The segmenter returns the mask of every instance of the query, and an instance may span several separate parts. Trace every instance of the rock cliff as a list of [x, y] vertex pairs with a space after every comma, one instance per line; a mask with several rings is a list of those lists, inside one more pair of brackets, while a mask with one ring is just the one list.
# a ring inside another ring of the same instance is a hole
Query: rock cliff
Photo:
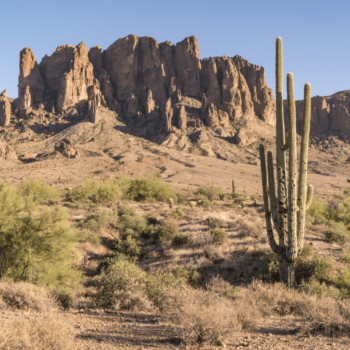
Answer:
[[[345, 133], [350, 133], [350, 90], [346, 90], [334, 94], [330, 96], [316, 96], [311, 99], [311, 123], [310, 130], [311, 134], [321, 135], [324, 134], [332, 134], [340, 132]], [[300, 132], [302, 123], [303, 109], [303, 100], [299, 101], [296, 101], [297, 124]], [[285, 120], [287, 120], [287, 102], [284, 100], [284, 112]]]
[[[91, 111], [96, 107], [89, 106], [88, 89], [93, 86], [94, 95], [102, 97], [108, 107], [127, 118], [135, 118], [139, 121], [157, 117], [163, 119], [164, 129], [168, 133], [174, 128], [185, 129], [187, 124], [218, 126], [228, 126], [229, 120], [237, 121], [243, 117], [260, 119], [271, 125], [275, 123], [275, 103], [271, 89], [267, 86], [264, 69], [249, 63], [238, 55], [233, 58], [223, 56], [201, 60], [199, 56], [199, 48], [197, 40], [193, 35], [174, 45], [169, 42], [159, 43], [151, 37], [140, 37], [130, 35], [116, 41], [103, 52], [100, 46], [93, 47], [88, 51], [85, 44], [59, 46], [51, 56], [46, 55], [38, 65], [34, 53], [28, 48], [23, 49], [20, 54], [19, 99], [19, 111], [22, 116], [29, 114], [32, 107], [41, 104], [54, 106], [61, 114], [73, 107], [79, 108], [84, 106]], [[183, 102], [185, 97], [192, 99], [191, 106]]]

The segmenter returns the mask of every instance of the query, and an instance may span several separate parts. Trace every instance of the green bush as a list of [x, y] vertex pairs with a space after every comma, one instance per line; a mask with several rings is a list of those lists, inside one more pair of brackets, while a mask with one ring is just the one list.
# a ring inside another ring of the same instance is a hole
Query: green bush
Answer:
[[149, 274], [142, 270], [134, 264], [122, 258], [114, 262], [104, 271], [100, 275], [93, 278], [92, 283], [96, 290], [95, 298], [99, 306], [105, 308], [116, 308], [124, 310], [146, 309], [152, 306], [161, 308], [169, 288], [175, 288], [184, 283], [184, 279], [175, 277], [173, 274], [160, 272], [152, 274]]
[[80, 242], [86, 242], [88, 241], [96, 245], [98, 245], [102, 242], [101, 241], [96, 232], [89, 229], [82, 229], [77, 231], [77, 240]]
[[153, 200], [162, 201], [166, 201], [170, 198], [174, 198], [174, 194], [171, 189], [170, 185], [163, 184], [159, 178], [151, 174], [150, 176], [142, 178], [130, 179], [126, 179], [124, 175], [119, 179], [123, 192], [123, 198], [136, 201], [149, 201]]
[[173, 239], [174, 236], [178, 234], [178, 230], [175, 227], [167, 225], [163, 225], [165, 226], [160, 226], [158, 231], [156, 235], [156, 242], [157, 244], [161, 244], [169, 242]]
[[173, 273], [177, 280], [184, 281], [194, 287], [199, 286], [201, 283], [201, 277], [199, 273], [195, 270], [193, 270], [189, 269], [184, 266], [178, 266], [174, 269]]
[[83, 202], [90, 201], [96, 203], [104, 202], [109, 201], [114, 201], [118, 199], [121, 195], [121, 191], [119, 186], [116, 180], [110, 180], [104, 183], [99, 182], [92, 180], [88, 180], [82, 185], [78, 187], [73, 189], [71, 196], [73, 200]]
[[0, 213], [0, 249], [2, 253], [2, 258], [0, 263], [1, 277], [5, 277], [14, 281], [26, 281], [63, 288], [70, 284], [80, 280], [80, 275], [73, 267], [76, 257], [73, 246], [77, 239], [75, 233], [69, 228], [65, 211], [59, 207], [53, 210], [46, 210], [39, 214], [26, 209], [34, 207], [29, 197], [25, 198], [9, 185], [0, 185], [0, 205], [2, 209]]
[[176, 203], [181, 204], [185, 204], [187, 203], [187, 199], [186, 196], [180, 193], [175, 193], [175, 195]]
[[180, 220], [186, 216], [186, 214], [183, 209], [179, 208], [178, 208], [167, 215], [170, 217], [172, 217], [177, 220]]
[[349, 264], [350, 264], [350, 247], [346, 247], [343, 251], [341, 255], [341, 259], [345, 262]]
[[183, 246], [189, 243], [189, 238], [188, 234], [184, 233], [177, 233], [179, 234], [175, 234], [174, 239], [173, 237], [172, 244], [175, 246]]
[[108, 213], [99, 209], [97, 209], [94, 213], [88, 216], [83, 226], [85, 229], [96, 232], [100, 231], [101, 229], [106, 227], [108, 223]]
[[59, 200], [61, 196], [61, 192], [57, 189], [48, 185], [37, 179], [30, 180], [24, 181], [19, 185], [18, 190], [19, 194], [26, 197], [33, 197], [34, 200]]
[[342, 222], [346, 225], [350, 224], [350, 198], [346, 198], [342, 203], [339, 203], [335, 206], [330, 208], [329, 213], [329, 219], [338, 222]]
[[303, 281], [299, 287], [300, 291], [310, 294], [316, 295], [320, 297], [324, 296], [328, 296], [337, 299], [341, 296], [339, 290], [332, 286], [328, 286], [325, 282], [321, 282], [319, 281], [314, 277], [313, 277], [308, 281], [307, 282]]
[[197, 195], [205, 196], [210, 202], [212, 202], [217, 199], [219, 199], [219, 195], [222, 195], [222, 191], [220, 188], [213, 186], [210, 186], [206, 187], [199, 187], [195, 193]]
[[347, 242], [349, 238], [350, 234], [343, 222], [335, 222], [331, 220], [328, 222], [328, 226], [325, 232], [325, 235], [329, 241], [334, 242], [335, 242], [341, 245]]
[[213, 244], [218, 243], [222, 244], [223, 243], [227, 240], [228, 236], [226, 232], [224, 230], [217, 228], [210, 231], [210, 235], [211, 241]]
[[303, 281], [307, 282], [313, 278], [317, 280], [322, 280], [326, 278], [330, 271], [331, 271], [335, 268], [333, 266], [327, 257], [321, 257], [317, 255], [313, 255], [312, 259], [310, 260], [305, 259], [303, 256], [299, 256], [296, 261], [295, 271], [296, 279], [299, 284]]
[[309, 219], [312, 224], [317, 224], [326, 223], [328, 219], [328, 203], [322, 200], [318, 200], [314, 198], [308, 210], [308, 215]]
[[122, 235], [125, 231], [130, 230], [128, 231], [132, 230], [135, 234], [135, 236], [139, 236], [143, 234], [147, 229], [147, 220], [144, 218], [137, 215], [135, 211], [127, 206], [121, 204], [118, 208], [116, 217], [118, 218], [118, 227]]
[[343, 272], [341, 276], [341, 277], [333, 279], [332, 282], [333, 283], [342, 290], [342, 298], [344, 299], [348, 299], [350, 296], [350, 267], [346, 267]]
[[144, 253], [144, 251], [142, 243], [136, 239], [131, 235], [127, 235], [120, 239], [119, 238], [118, 242], [115, 247], [118, 253], [125, 255], [130, 261], [136, 262], [140, 260]]
[[206, 219], [206, 223], [211, 229], [220, 228], [221, 226], [221, 224], [219, 220], [215, 218], [208, 218]]

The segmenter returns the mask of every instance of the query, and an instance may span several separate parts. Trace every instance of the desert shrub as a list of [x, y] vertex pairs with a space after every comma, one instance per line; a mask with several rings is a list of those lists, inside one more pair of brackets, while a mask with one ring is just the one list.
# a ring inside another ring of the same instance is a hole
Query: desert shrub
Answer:
[[227, 232], [224, 231], [224, 230], [217, 228], [210, 231], [210, 237], [211, 243], [215, 244], [216, 243], [220, 243], [220, 244], [224, 243], [227, 239], [228, 237]]
[[262, 235], [263, 231], [261, 226], [259, 225], [252, 225], [245, 223], [241, 223], [240, 228], [238, 234], [242, 237], [250, 236], [256, 239], [257, 239]]
[[341, 255], [341, 259], [345, 262], [349, 264], [350, 264], [350, 247], [346, 247], [343, 251]]
[[96, 245], [98, 245], [101, 243], [101, 239], [98, 236], [97, 232], [89, 229], [79, 229], [81, 230], [77, 230], [76, 235], [77, 233], [77, 240], [80, 242], [90, 242]]
[[211, 202], [212, 202], [217, 199], [219, 199], [219, 195], [222, 195], [222, 190], [219, 188], [214, 186], [210, 186], [208, 187], [199, 187], [195, 193], [196, 195], [200, 195], [205, 197]]
[[179, 208], [177, 208], [177, 209], [168, 214], [168, 216], [174, 218], [175, 220], [179, 220], [183, 219], [186, 215], [186, 214], [183, 209]]
[[181, 204], [186, 204], [187, 202], [187, 197], [184, 195], [180, 193], [175, 193], [175, 195], [176, 203]]
[[147, 220], [137, 215], [135, 211], [127, 206], [123, 205], [122, 205], [118, 207], [117, 215], [118, 221], [118, 227], [121, 233], [122, 233], [129, 229], [129, 230], [133, 230], [137, 235], [139, 235], [144, 231], [146, 230], [147, 226]]
[[338, 289], [334, 288], [334, 286], [328, 286], [325, 282], [321, 282], [315, 277], [311, 277], [307, 282], [303, 281], [299, 287], [300, 290], [305, 293], [320, 296], [318, 297], [324, 296], [328, 296], [337, 299], [340, 297], [340, 293]]
[[140, 241], [136, 239], [131, 235], [126, 235], [121, 239], [119, 239], [115, 247], [115, 248], [119, 254], [123, 254], [124, 255], [131, 261], [136, 262], [140, 260], [144, 253], [143, 245]]
[[208, 218], [206, 219], [206, 223], [211, 229], [220, 228], [221, 226], [221, 224], [219, 220], [215, 218]]
[[92, 214], [88, 216], [84, 224], [83, 225], [84, 228], [91, 231], [97, 232], [106, 227], [108, 223], [108, 213], [99, 209], [97, 209]]
[[173, 291], [169, 291], [165, 304], [164, 313], [171, 321], [180, 326], [181, 337], [184, 342], [192, 344], [199, 343], [208, 343], [216, 346], [222, 343], [234, 333], [246, 329], [253, 327], [256, 323], [260, 315], [258, 310], [248, 304], [244, 305], [235, 303], [228, 299], [220, 296], [215, 293], [207, 291], [193, 289], [184, 287]]
[[18, 188], [18, 191], [20, 195], [28, 197], [32, 197], [36, 200], [59, 200], [61, 196], [61, 192], [57, 189], [48, 185], [37, 179], [22, 181]]
[[170, 185], [163, 184], [157, 176], [151, 175], [150, 176], [141, 178], [131, 179], [126, 179], [125, 176], [121, 177], [119, 180], [122, 184], [123, 193], [123, 197], [126, 199], [138, 201], [151, 201], [149, 200], [165, 201], [175, 196], [171, 189]]
[[172, 240], [172, 244], [175, 246], [180, 247], [185, 245], [189, 243], [189, 237], [187, 233], [176, 233]]
[[176, 234], [178, 234], [178, 230], [174, 227], [169, 225], [163, 225], [165, 226], [160, 226], [157, 233], [156, 234], [156, 238], [155, 240], [157, 244], [161, 244], [166, 243], [171, 241]]
[[199, 286], [201, 284], [202, 280], [201, 276], [198, 272], [198, 271], [187, 268], [184, 266], [178, 266], [174, 269], [173, 273], [176, 278], [180, 280], [186, 281], [189, 285], [195, 286]]
[[314, 198], [308, 210], [308, 215], [309, 219], [312, 224], [319, 224], [327, 222], [328, 218], [328, 203], [322, 200], [318, 200]]
[[6, 277], [16, 281], [27, 281], [64, 288], [68, 284], [80, 280], [80, 274], [72, 267], [76, 257], [73, 245], [76, 241], [76, 235], [68, 226], [66, 214], [63, 208], [58, 207], [53, 210], [46, 210], [39, 214], [26, 210], [31, 204], [29, 197], [25, 198], [19, 195], [17, 191], [7, 185], [0, 188], [0, 205], [2, 209], [0, 213], [0, 248], [3, 253], [0, 268], [2, 277]]
[[82, 185], [73, 189], [71, 195], [73, 200], [82, 202], [89, 201], [97, 203], [108, 201], [114, 201], [118, 199], [121, 195], [121, 191], [119, 186], [116, 180], [110, 180], [104, 183], [93, 180], [88, 180]]
[[313, 255], [312, 260], [306, 259], [305, 260], [303, 256], [299, 256], [296, 261], [295, 271], [297, 283], [301, 283], [303, 281], [308, 281], [312, 279], [318, 280], [322, 280], [326, 278], [330, 271], [331, 271], [335, 268], [333, 266], [327, 257], [321, 257], [317, 255]]
[[27, 310], [39, 312], [46, 312], [56, 310], [58, 309], [58, 305], [56, 300], [52, 296], [49, 291], [43, 288], [29, 283], [19, 282], [16, 283], [12, 282], [5, 282], [1, 281], [0, 284], [0, 309], [23, 310]]
[[6, 322], [0, 324], [0, 349], [23, 350], [21, 349], [32, 350], [60, 350], [75, 349], [76, 347], [74, 333], [71, 328], [57, 318], [57, 314], [41, 314], [34, 318], [26, 318], [16, 317]]
[[175, 288], [184, 283], [184, 279], [178, 278], [170, 273], [159, 272], [152, 274], [147, 273], [126, 259], [121, 258], [108, 265], [110, 266], [98, 276], [92, 278], [92, 283], [96, 290], [95, 296], [97, 303], [100, 307], [129, 310], [144, 310], [153, 307], [161, 308], [169, 288]]
[[342, 203], [338, 203], [337, 205], [330, 208], [329, 213], [329, 219], [338, 222], [342, 222], [346, 225], [350, 224], [350, 198], [346, 198]]
[[211, 207], [212, 203], [208, 200], [198, 200], [198, 202], [197, 202], [199, 206], [205, 207], [207, 208]]
[[332, 242], [335, 242], [341, 245], [346, 243], [349, 239], [350, 233], [347, 229], [347, 227], [341, 222], [337, 222], [330, 220], [328, 223], [326, 231], [324, 233], [328, 240]]
[[332, 280], [332, 284], [333, 283], [339, 288], [341, 288], [342, 292], [342, 298], [344, 299], [348, 299], [350, 296], [350, 267], [346, 267], [339, 278], [336, 278]]

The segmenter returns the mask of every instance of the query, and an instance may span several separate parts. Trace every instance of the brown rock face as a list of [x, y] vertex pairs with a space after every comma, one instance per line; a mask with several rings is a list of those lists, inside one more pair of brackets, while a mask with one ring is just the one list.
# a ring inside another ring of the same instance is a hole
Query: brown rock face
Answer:
[[173, 112], [173, 108], [171, 108], [171, 98], [169, 98], [165, 105], [163, 116], [166, 122], [165, 127], [165, 131], [166, 133], [170, 133], [172, 130], [172, 124]]
[[5, 126], [9, 125], [11, 116], [11, 104], [8, 99], [7, 96], [7, 90], [4, 90], [0, 95], [0, 126]]
[[185, 106], [184, 105], [180, 105], [177, 112], [178, 114], [178, 127], [181, 131], [182, 130], [186, 129], [187, 125], [187, 115], [185, 110]]
[[58, 141], [55, 145], [55, 150], [61, 153], [68, 158], [79, 158], [79, 150], [73, 145], [69, 139], [65, 139], [61, 141]]
[[[350, 90], [346, 90], [326, 97], [316, 96], [311, 99], [311, 119], [310, 132], [313, 134], [321, 134], [328, 133], [333, 131], [338, 132], [350, 133]], [[303, 111], [303, 101], [296, 101], [297, 126], [298, 126], [300, 132], [301, 130]], [[287, 111], [287, 101], [284, 101], [284, 117], [287, 125], [288, 116]]]
[[252, 143], [257, 141], [257, 138], [252, 134], [243, 129], [240, 129], [235, 136], [235, 140], [237, 145], [242, 146], [247, 146], [251, 144]]
[[43, 101], [44, 97], [45, 87], [45, 83], [41, 76], [40, 70], [35, 57], [33, 53], [30, 48], [24, 48], [20, 53], [20, 71], [18, 89], [19, 104], [19, 108], [28, 108], [32, 106], [32, 104]]
[[93, 123], [98, 123], [99, 121], [99, 109], [101, 105], [105, 105], [105, 102], [103, 97], [100, 91], [98, 82], [94, 82], [96, 83], [94, 85], [90, 85], [87, 90], [88, 98], [88, 119]]
[[[30, 49], [24, 49], [21, 54], [20, 90], [23, 102], [22, 108], [29, 108], [32, 104], [42, 100], [57, 106], [59, 113], [70, 107], [87, 101], [87, 88], [94, 83], [93, 77], [99, 82], [101, 91], [109, 107], [128, 118], [145, 115], [158, 116], [153, 111], [164, 110], [168, 99], [171, 98], [171, 105], [167, 110], [173, 109], [186, 97], [198, 102], [185, 105], [185, 111], [192, 121], [209, 119], [210, 125], [227, 125], [229, 119], [236, 121], [243, 117], [259, 118], [274, 126], [275, 114], [275, 104], [271, 89], [266, 84], [264, 69], [249, 63], [240, 57], [229, 58], [225, 56], [200, 60], [198, 41], [193, 35], [174, 45], [167, 41], [159, 44], [156, 40], [150, 37], [140, 37], [130, 35], [116, 41], [103, 52], [100, 46], [92, 47], [89, 52], [83, 42], [75, 48], [71, 45], [61, 46], [50, 56], [46, 55], [38, 67]], [[194, 110], [196, 103], [201, 101], [202, 94], [206, 94], [198, 111]], [[208, 119], [206, 114], [210, 104], [211, 115]]]
[[0, 158], [3, 159], [14, 159], [14, 160], [18, 159], [17, 155], [15, 151], [12, 146], [11, 146], [6, 143], [2, 142], [0, 142]]

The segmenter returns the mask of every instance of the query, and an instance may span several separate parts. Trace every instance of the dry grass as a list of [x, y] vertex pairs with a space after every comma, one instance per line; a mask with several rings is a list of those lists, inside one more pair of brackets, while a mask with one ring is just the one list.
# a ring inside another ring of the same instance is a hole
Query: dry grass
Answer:
[[20, 317], [12, 318], [6, 322], [0, 323], [0, 349], [13, 350], [21, 349], [32, 350], [58, 350], [77, 349], [72, 331], [65, 325], [61, 321], [57, 320], [57, 315], [49, 314], [42, 314], [35, 317], [27, 318]]
[[58, 305], [56, 300], [52, 297], [48, 291], [40, 287], [35, 286], [31, 284], [19, 282], [18, 283], [0, 282], [0, 310], [27, 310], [39, 312], [43, 312], [52, 311], [58, 309]]
[[259, 318], [260, 314], [253, 306], [245, 305], [241, 305], [210, 291], [197, 290], [189, 288], [184, 288], [170, 292], [167, 298], [165, 314], [173, 323], [181, 327], [181, 339], [187, 343], [206, 343], [218, 345], [242, 330], [248, 329], [254, 326]]

